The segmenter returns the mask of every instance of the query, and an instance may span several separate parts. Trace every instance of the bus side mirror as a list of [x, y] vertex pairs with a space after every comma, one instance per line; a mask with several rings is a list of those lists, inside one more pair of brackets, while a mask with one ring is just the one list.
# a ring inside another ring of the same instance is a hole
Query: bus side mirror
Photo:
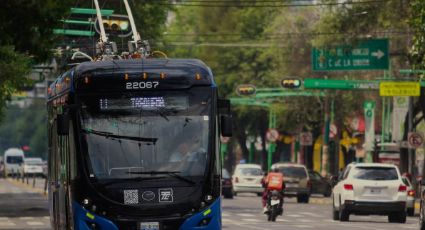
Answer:
[[231, 137], [232, 135], [232, 117], [229, 115], [222, 115], [221, 118], [221, 135], [224, 137]]
[[224, 99], [218, 99], [218, 106], [217, 104], [219, 115], [220, 113], [220, 121], [221, 135], [224, 137], [231, 137], [232, 135], [232, 119], [230, 107], [230, 100]]
[[57, 117], [57, 134], [61, 136], [70, 134], [69, 133], [69, 123], [70, 117], [69, 119], [69, 114], [58, 114]]

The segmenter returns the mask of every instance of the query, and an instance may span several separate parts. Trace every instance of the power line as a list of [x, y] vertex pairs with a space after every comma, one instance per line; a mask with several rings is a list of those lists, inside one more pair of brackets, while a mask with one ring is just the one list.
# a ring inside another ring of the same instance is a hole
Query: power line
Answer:
[[270, 1], [266, 1], [267, 4], [251, 1], [253, 2], [242, 2], [238, 3], [234, 2], [228, 2], [216, 0], [217, 1], [208, 0], [210, 1], [196, 1], [190, 1], [171, 3], [167, 3], [156, 1], [149, 2], [153, 4], [172, 6], [176, 6], [201, 7], [247, 7], [258, 8], [267, 7], [271, 8], [292, 7], [307, 7], [326, 6], [349, 5], [371, 4], [388, 2], [388, 0], [372, 0], [353, 2], [348, 2], [340, 3], [342, 2], [328, 3], [301, 3], [291, 4], [285, 3], [281, 1], [275, 1], [275, 4], [268, 4], [270, 3], [274, 3]]
[[[325, 33], [317, 32], [289, 32], [285, 33], [265, 33], [260, 36], [263, 38], [281, 38], [291, 36], [319, 36], [340, 35], [358, 35], [357, 33], [337, 32], [329, 32]], [[246, 34], [238, 33], [199, 33], [201, 34], [193, 33], [175, 33], [169, 34], [167, 33], [162, 35], [165, 37], [176, 37], [180, 36], [187, 37], [236, 37], [243, 36]], [[404, 31], [372, 31], [367, 34], [384, 34], [407, 35], [413, 35], [413, 33], [412, 32]]]

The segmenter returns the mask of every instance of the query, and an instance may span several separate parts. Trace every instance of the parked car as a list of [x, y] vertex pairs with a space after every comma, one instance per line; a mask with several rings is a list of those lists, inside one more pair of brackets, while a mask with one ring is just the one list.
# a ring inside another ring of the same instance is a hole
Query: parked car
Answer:
[[284, 178], [285, 188], [286, 186], [284, 195], [290, 197], [297, 197], [297, 203], [308, 203], [310, 197], [312, 185], [310, 179], [307, 168], [304, 165], [291, 163], [277, 163], [272, 165], [272, 169], [278, 168], [283, 174]]
[[369, 215], [388, 215], [389, 222], [406, 223], [406, 210], [407, 192], [408, 188], [404, 183], [397, 167], [393, 164], [371, 163], [351, 163], [345, 169], [338, 180], [338, 182], [333, 189], [332, 200], [333, 198], [333, 220], [348, 221], [350, 214]]
[[24, 159], [23, 168], [23, 172], [25, 176], [38, 176], [43, 177], [43, 162], [41, 158], [26, 158]]
[[326, 197], [330, 197], [332, 193], [332, 187], [329, 180], [321, 176], [318, 172], [311, 170], [308, 171], [311, 183], [311, 193], [317, 194], [321, 194]]
[[10, 148], [5, 151], [4, 158], [4, 160], [5, 176], [9, 176], [14, 174], [18, 174], [20, 172], [24, 159], [25, 158], [24, 153], [21, 149], [15, 148]]
[[416, 191], [413, 186], [409, 178], [402, 176], [402, 180], [407, 187], [407, 200], [406, 205], [407, 215], [410, 216], [414, 216], [415, 212], [415, 201]]
[[233, 197], [233, 186], [232, 179], [229, 173], [226, 169], [222, 169], [222, 193], [225, 199], [226, 198], [232, 199]]
[[261, 184], [261, 180], [263, 177], [263, 172], [260, 165], [254, 164], [238, 164], [235, 169], [232, 179], [233, 184], [234, 194], [235, 195], [242, 192], [255, 193], [259, 196], [261, 196], [264, 190]]

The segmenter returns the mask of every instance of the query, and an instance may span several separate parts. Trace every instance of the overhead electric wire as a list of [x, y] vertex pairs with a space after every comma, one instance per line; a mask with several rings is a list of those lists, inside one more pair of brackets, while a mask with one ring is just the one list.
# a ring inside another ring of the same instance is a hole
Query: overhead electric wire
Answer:
[[[317, 32], [288, 32], [284, 33], [266, 33], [261, 35], [262, 38], [281, 38], [291, 36], [320, 36], [341, 35], [358, 35], [357, 33], [337, 32], [329, 32], [325, 33]], [[194, 33], [175, 33], [169, 34], [167, 33], [162, 35], [165, 37], [176, 37], [180, 36], [187, 37], [233, 37], [245, 36], [241, 33], [202, 33], [198, 34]], [[412, 32], [404, 31], [371, 31], [367, 34], [392, 34], [409, 35], [413, 35], [413, 33]]]
[[171, 3], [167, 3], [159, 1], [155, 1], [149, 2], [153, 4], [172, 6], [178, 6], [201, 7], [250, 7], [254, 8], [267, 7], [271, 8], [290, 7], [304, 7], [327, 6], [348, 5], [371, 4], [388, 2], [388, 0], [372, 0], [358, 1], [356, 2], [352, 1], [348, 2], [320, 3], [312, 3], [314, 4], [306, 3], [298, 3], [294, 4], [289, 3], [285, 3], [281, 1], [276, 1], [275, 4], [269, 4], [273, 2], [264, 2], [268, 4], [263, 4], [260, 2], [235, 2], [213, 1], [196, 1], [188, 1]]

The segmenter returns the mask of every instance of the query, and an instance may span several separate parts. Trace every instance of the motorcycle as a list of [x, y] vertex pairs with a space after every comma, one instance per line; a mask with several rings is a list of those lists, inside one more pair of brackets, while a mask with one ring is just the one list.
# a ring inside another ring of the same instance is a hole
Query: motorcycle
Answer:
[[271, 190], [273, 191], [269, 192], [267, 203], [267, 207], [268, 211], [266, 213], [268, 217], [268, 221], [276, 221], [276, 218], [278, 215], [282, 215], [283, 211], [283, 207], [282, 209], [280, 204], [282, 196], [282, 195], [279, 191], [275, 190]]

